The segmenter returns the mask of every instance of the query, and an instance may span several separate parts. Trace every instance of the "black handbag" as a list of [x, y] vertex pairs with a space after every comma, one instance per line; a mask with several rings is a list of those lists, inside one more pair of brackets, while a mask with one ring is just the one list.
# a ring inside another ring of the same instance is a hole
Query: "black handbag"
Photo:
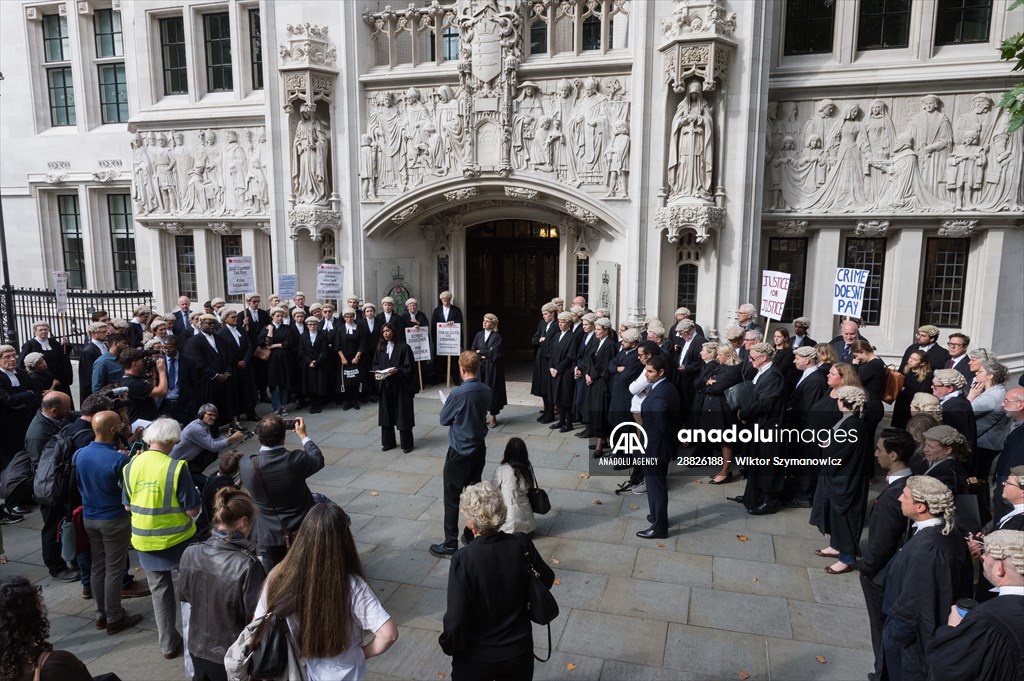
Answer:
[[749, 410], [749, 408], [753, 401], [755, 387], [752, 381], [743, 381], [725, 390], [724, 395], [727, 406], [734, 412]]
[[277, 679], [287, 670], [290, 650], [289, 645], [289, 633], [286, 619], [278, 617], [272, 613], [268, 613], [263, 621], [259, 642], [253, 650], [249, 665], [249, 674], [252, 679]]
[[549, 661], [551, 654], [551, 637], [550, 624], [559, 614], [558, 603], [548, 588], [543, 584], [537, 571], [533, 566], [533, 560], [526, 535], [516, 532], [515, 537], [523, 551], [527, 574], [527, 609], [531, 621], [538, 624], [547, 625], [548, 633], [548, 656], [542, 659], [534, 653], [534, 658], [541, 662]]
[[551, 506], [548, 495], [545, 490], [538, 487], [527, 489], [527, 495], [531, 508], [535, 514], [541, 515], [545, 515], [551, 510]]

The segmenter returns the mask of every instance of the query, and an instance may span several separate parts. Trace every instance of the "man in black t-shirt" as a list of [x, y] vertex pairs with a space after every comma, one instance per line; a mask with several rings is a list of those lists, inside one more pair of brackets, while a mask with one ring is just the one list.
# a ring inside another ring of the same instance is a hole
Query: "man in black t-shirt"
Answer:
[[141, 420], [149, 422], [157, 419], [159, 415], [157, 399], [166, 396], [168, 389], [168, 383], [164, 359], [156, 357], [154, 365], [156, 381], [155, 385], [146, 378], [146, 357], [140, 349], [128, 348], [120, 354], [119, 361], [125, 373], [119, 385], [128, 388], [127, 399], [127, 410], [132, 423]]

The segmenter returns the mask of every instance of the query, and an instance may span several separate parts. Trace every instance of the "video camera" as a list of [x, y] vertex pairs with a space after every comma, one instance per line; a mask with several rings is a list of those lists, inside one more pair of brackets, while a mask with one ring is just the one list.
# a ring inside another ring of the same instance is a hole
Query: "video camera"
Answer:
[[156, 361], [155, 357], [163, 355], [162, 350], [152, 348], [150, 349], [145, 349], [141, 351], [144, 358], [144, 364], [146, 373], [150, 373], [156, 370]]

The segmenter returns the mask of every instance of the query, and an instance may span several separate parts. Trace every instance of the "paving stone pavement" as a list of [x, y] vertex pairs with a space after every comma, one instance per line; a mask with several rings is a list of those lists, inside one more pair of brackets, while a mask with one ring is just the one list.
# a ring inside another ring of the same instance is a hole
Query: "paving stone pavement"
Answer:
[[[535, 679], [670, 680], [750, 679], [757, 680], [864, 679], [872, 664], [868, 624], [856, 573], [830, 577], [812, 549], [825, 544], [802, 508], [767, 517], [750, 517], [726, 497], [742, 493], [742, 480], [722, 487], [705, 484], [710, 470], [692, 469], [693, 476], [670, 479], [670, 538], [645, 542], [634, 533], [646, 527], [647, 497], [612, 493], [619, 478], [583, 477], [588, 463], [587, 441], [535, 423], [538, 406], [525, 383], [509, 383], [510, 403], [489, 435], [484, 479], [489, 479], [510, 436], [525, 438], [540, 482], [550, 494], [554, 510], [539, 519], [535, 542], [560, 581], [553, 588], [562, 613], [551, 626], [552, 660], [536, 665]], [[333, 407], [318, 415], [295, 412], [306, 419], [311, 437], [322, 446], [327, 464], [309, 483], [348, 510], [369, 582], [399, 626], [400, 638], [389, 652], [368, 662], [370, 680], [450, 678], [451, 663], [436, 643], [443, 619], [449, 561], [429, 555], [428, 545], [441, 539], [441, 476], [448, 429], [437, 426], [437, 389], [428, 389], [416, 399], [415, 450], [409, 454], [380, 451], [376, 405], [345, 412]], [[183, 660], [165, 661], [158, 650], [150, 599], [126, 600], [128, 610], [146, 615], [138, 627], [111, 637], [92, 628], [94, 602], [81, 599], [81, 585], [56, 582], [48, 576], [39, 551], [40, 516], [36, 512], [19, 524], [2, 527], [10, 564], [0, 567], [0, 576], [23, 575], [39, 585], [50, 614], [52, 643], [81, 657], [93, 674], [113, 671], [125, 681], [184, 679]], [[546, 656], [547, 631], [535, 625], [534, 638], [538, 654]], [[258, 449], [255, 439], [244, 444], [245, 452]]]

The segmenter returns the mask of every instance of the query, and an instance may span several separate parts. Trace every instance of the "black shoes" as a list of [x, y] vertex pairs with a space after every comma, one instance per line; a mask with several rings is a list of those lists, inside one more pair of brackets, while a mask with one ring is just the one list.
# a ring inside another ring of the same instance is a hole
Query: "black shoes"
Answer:
[[748, 509], [748, 513], [751, 515], [768, 515], [777, 513], [780, 510], [777, 504], [770, 504], [766, 502], [752, 509]]
[[813, 504], [811, 500], [803, 499], [790, 499], [783, 503], [786, 508], [811, 508]]
[[650, 528], [646, 530], [638, 531], [636, 534], [637, 537], [645, 539], [663, 539], [668, 537], [667, 533], [660, 533], [656, 532], [653, 528]]
[[67, 568], [63, 568], [56, 573], [51, 573], [51, 578], [55, 579], [55, 580], [68, 583], [77, 581], [80, 579], [80, 575], [79, 571]]
[[564, 427], [564, 424], [560, 422], [556, 422], [558, 423], [553, 423], [552, 422], [548, 429], [555, 430]]
[[555, 421], [554, 415], [543, 414], [535, 420], [539, 423], [546, 424], [551, 423]]
[[445, 558], [450, 558], [457, 551], [457, 546], [451, 546], [444, 544], [434, 544], [429, 546], [429, 552], [436, 557]]
[[717, 475], [712, 477], [708, 484], [714, 485], [718, 485], [730, 483], [733, 479], [733, 474], [730, 470], [722, 480], [716, 480]]
[[558, 429], [560, 433], [567, 433], [572, 431], [573, 430], [572, 426], [568, 425], [563, 425]]
[[727, 497], [726, 499], [730, 501], [733, 501], [739, 503], [744, 503], [744, 497], [742, 496], [737, 496], [735, 497]]

